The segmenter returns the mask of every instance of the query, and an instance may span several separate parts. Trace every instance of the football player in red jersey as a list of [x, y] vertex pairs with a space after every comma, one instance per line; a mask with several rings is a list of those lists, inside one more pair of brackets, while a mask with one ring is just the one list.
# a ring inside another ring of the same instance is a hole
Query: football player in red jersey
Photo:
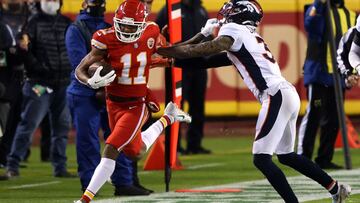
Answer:
[[[147, 118], [149, 113], [146, 105], [147, 85], [152, 56], [156, 51], [157, 40], [161, 37], [159, 28], [154, 22], [146, 22], [147, 13], [145, 5], [138, 0], [125, 0], [119, 7], [115, 14], [113, 27], [104, 30], [100, 30], [93, 35], [91, 52], [82, 60], [76, 70], [76, 76], [79, 81], [95, 89], [106, 85], [107, 106], [109, 117], [109, 122], [112, 132], [106, 142], [102, 158], [94, 173], [89, 185], [84, 193], [78, 203], [85, 202], [90, 202], [101, 187], [112, 174], [115, 167], [115, 160], [121, 150], [130, 157], [138, 158], [143, 152], [147, 151], [161, 133], [165, 127], [177, 121], [182, 122], [191, 122], [191, 117], [178, 108], [175, 104], [169, 103], [166, 107], [163, 116], [146, 130], [141, 133], [141, 128]], [[115, 69], [104, 76], [100, 76], [101, 67], [99, 67], [90, 79], [87, 73], [89, 66], [98, 61], [104, 60]]]

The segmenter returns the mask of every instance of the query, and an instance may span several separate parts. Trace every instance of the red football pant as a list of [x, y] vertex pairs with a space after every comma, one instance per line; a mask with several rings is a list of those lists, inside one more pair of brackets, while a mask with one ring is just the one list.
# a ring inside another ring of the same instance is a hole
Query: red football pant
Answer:
[[143, 146], [141, 135], [141, 129], [144, 124], [148, 118], [149, 114], [148, 110], [145, 103], [126, 103], [128, 104], [119, 103], [107, 100], [107, 107], [109, 120], [109, 124], [111, 131], [111, 135], [107, 138], [106, 143], [112, 145], [120, 151], [122, 150], [127, 156], [132, 157], [137, 157], [140, 153]]

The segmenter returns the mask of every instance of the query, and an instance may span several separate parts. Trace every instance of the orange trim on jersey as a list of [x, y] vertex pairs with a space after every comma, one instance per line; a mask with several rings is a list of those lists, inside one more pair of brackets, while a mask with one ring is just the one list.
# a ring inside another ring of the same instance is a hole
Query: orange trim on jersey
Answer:
[[264, 125], [268, 117], [270, 109], [271, 103], [271, 98], [268, 94], [269, 99], [269, 103], [268, 108], [265, 119], [264, 120], [258, 134], [256, 134], [255, 139], [255, 141], [257, 137], [260, 133], [261, 132]]
[[98, 49], [102, 50], [106, 50], [107, 49], [107, 45], [98, 41], [94, 39], [91, 40], [91, 45]]
[[145, 103], [141, 104], [143, 105], [142, 109], [142, 113], [139, 119], [139, 122], [138, 122], [136, 127], [131, 136], [130, 135], [130, 139], [117, 149], [119, 150], [117, 151], [120, 151], [127, 145], [136, 138], [137, 135], [140, 130], [141, 132], [141, 127], [143, 126], [146, 121], [149, 114], [147, 113], [149, 113], [146, 108], [146, 104]]

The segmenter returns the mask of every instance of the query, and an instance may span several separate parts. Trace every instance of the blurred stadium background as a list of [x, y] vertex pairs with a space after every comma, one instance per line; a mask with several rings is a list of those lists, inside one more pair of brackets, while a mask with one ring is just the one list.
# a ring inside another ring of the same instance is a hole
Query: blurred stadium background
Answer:
[[[301, 114], [303, 114], [306, 106], [306, 90], [303, 85], [302, 80], [302, 67], [306, 52], [306, 37], [303, 24], [303, 15], [304, 5], [314, 2], [311, 0], [259, 0], [264, 10], [265, 15], [259, 30], [279, 64], [286, 79], [295, 85], [302, 99], [302, 103]], [[208, 85], [206, 103], [206, 115], [211, 116], [256, 116], [260, 107], [250, 91], [248, 91], [235, 69], [231, 68], [209, 69], [208, 76]], [[357, 87], [346, 93], [345, 110], [348, 115], [360, 115], [360, 88]], [[149, 85], [155, 92], [160, 101], [164, 101], [164, 90], [165, 86], [164, 79], [164, 71], [161, 69], [152, 70]], [[74, 19], [80, 9], [82, 0], [64, 0], [62, 12]], [[216, 17], [218, 10], [226, 0], [203, 0], [203, 4], [212, 17]], [[108, 22], [112, 22], [113, 14], [121, 0], [111, 0], [107, 2], [107, 13], [106, 17]], [[154, 0], [150, 19], [155, 19], [157, 13], [165, 4], [165, 0]], [[360, 0], [346, 0], [346, 7], [352, 10], [360, 11]]]

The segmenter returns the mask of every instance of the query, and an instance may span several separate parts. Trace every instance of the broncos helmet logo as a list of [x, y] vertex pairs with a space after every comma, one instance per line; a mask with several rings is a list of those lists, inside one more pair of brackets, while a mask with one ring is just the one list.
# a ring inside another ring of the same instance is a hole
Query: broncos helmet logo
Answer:
[[218, 17], [218, 19], [223, 18], [224, 23], [229, 23], [231, 22], [243, 25], [258, 26], [263, 16], [263, 12], [261, 7], [259, 3], [257, 1], [253, 0], [231, 0], [230, 2], [226, 3], [225, 4], [219, 12]]

